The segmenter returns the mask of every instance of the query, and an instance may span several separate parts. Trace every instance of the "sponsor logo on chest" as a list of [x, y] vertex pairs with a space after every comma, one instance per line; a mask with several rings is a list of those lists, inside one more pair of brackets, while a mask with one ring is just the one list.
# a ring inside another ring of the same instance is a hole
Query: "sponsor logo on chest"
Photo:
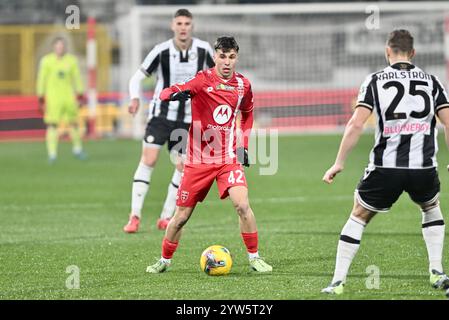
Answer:
[[234, 91], [235, 89], [235, 87], [233, 86], [231, 86], [220, 83], [220, 84], [217, 85], [215, 89], [217, 90]]
[[232, 115], [232, 110], [230, 106], [226, 105], [218, 105], [213, 112], [213, 116], [214, 120], [216, 123], [221, 125], [227, 123], [230, 119]]

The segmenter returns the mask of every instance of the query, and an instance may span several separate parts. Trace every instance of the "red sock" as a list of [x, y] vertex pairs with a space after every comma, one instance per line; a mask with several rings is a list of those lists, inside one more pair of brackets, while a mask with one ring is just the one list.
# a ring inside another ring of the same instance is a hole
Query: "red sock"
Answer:
[[248, 252], [251, 253], [256, 253], [258, 250], [258, 235], [257, 231], [253, 233], [241, 233], [242, 237]]
[[178, 246], [178, 242], [172, 242], [168, 240], [168, 239], [164, 237], [162, 244], [162, 257], [166, 259], [171, 259]]

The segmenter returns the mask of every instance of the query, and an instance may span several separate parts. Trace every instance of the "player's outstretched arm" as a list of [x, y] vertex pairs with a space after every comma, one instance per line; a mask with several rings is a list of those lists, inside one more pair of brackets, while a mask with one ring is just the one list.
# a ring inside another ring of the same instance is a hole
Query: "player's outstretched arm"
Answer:
[[[448, 145], [447, 146], [449, 150], [449, 108], [447, 107], [440, 109], [437, 112], [438, 117], [444, 128], [446, 145]], [[447, 168], [449, 172], [449, 164], [447, 167]]]
[[129, 105], [128, 108], [128, 112], [133, 115], [137, 113], [140, 105], [140, 89], [141, 81], [147, 76], [142, 72], [141, 68], [135, 72], [135, 73], [131, 78], [129, 82], [129, 95], [131, 100]]
[[77, 58], [73, 57], [72, 70], [72, 77], [75, 91], [77, 94], [77, 99], [80, 104], [85, 102], [84, 101], [81, 97], [83, 96], [84, 88], [80, 73], [79, 64]]
[[197, 93], [200, 90], [203, 83], [203, 76], [201, 70], [197, 75], [186, 82], [176, 84], [166, 88], [161, 91], [159, 98], [163, 101], [184, 101], [189, 99]]
[[170, 94], [169, 99], [171, 101], [185, 101], [191, 98], [190, 91], [191, 90], [184, 90], [186, 91], [181, 91], [175, 92]]
[[250, 83], [244, 97], [241, 103], [241, 119], [240, 124], [241, 136], [241, 140], [242, 146], [237, 148], [237, 154], [238, 160], [243, 166], [250, 167], [250, 160], [248, 154], [249, 137], [253, 126], [254, 119], [253, 114], [254, 106], [254, 102], [252, 89]]
[[344, 164], [346, 159], [350, 152], [357, 143], [363, 131], [364, 125], [371, 113], [370, 109], [363, 107], [357, 107], [353, 115], [347, 124], [345, 130], [340, 146], [335, 162], [333, 166], [327, 170], [322, 179], [325, 182], [329, 184], [332, 183], [336, 175], [344, 169]]
[[182, 90], [175, 85], [175, 86], [170, 87], [163, 90], [160, 95], [160, 99], [163, 101], [185, 101], [189, 99], [190, 99], [191, 95], [190, 94], [190, 90]]
[[43, 116], [45, 112], [45, 98], [46, 84], [48, 76], [49, 70], [47, 61], [45, 57], [43, 58], [42, 58], [39, 64], [39, 68], [38, 73], [36, 84], [36, 92], [38, 96], [38, 110]]
[[242, 133], [241, 136], [242, 142], [242, 146], [237, 148], [237, 155], [240, 163], [244, 166], [249, 167], [250, 163], [248, 153], [249, 138], [253, 124], [253, 110], [252, 105], [250, 111], [241, 111], [241, 118], [240, 129]]
[[44, 108], [45, 100], [44, 98], [46, 90], [46, 84], [48, 77], [49, 69], [47, 65], [48, 65], [46, 57], [45, 57], [43, 58], [42, 58], [39, 64], [38, 74], [36, 84], [36, 92], [38, 97], [38, 101], [39, 109], [42, 113], [44, 112]]

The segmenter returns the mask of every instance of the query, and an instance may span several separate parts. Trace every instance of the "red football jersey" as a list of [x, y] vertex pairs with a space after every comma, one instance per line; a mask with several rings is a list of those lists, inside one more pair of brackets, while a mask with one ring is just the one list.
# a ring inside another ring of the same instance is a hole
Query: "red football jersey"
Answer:
[[233, 76], [227, 80], [219, 78], [214, 67], [197, 73], [195, 77], [184, 83], [177, 84], [163, 90], [160, 96], [161, 100], [168, 100], [171, 94], [180, 91], [190, 90], [191, 99], [192, 121], [189, 131], [186, 156], [186, 163], [198, 164], [205, 163], [223, 164], [228, 163], [236, 163], [236, 117], [238, 112], [242, 112], [242, 128], [244, 135], [243, 145], [247, 148], [249, 132], [252, 126], [253, 98], [250, 81], [240, 74], [235, 72]]

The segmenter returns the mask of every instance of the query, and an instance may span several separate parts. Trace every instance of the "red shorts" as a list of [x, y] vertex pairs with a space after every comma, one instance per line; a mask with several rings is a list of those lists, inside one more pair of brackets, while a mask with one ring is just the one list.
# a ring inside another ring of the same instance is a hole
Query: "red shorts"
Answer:
[[185, 207], [194, 207], [198, 202], [202, 202], [207, 195], [215, 179], [216, 180], [221, 200], [229, 196], [228, 189], [235, 186], [247, 186], [246, 180], [243, 168], [241, 164], [185, 164], [183, 173], [177, 195], [177, 201], [175, 205]]

